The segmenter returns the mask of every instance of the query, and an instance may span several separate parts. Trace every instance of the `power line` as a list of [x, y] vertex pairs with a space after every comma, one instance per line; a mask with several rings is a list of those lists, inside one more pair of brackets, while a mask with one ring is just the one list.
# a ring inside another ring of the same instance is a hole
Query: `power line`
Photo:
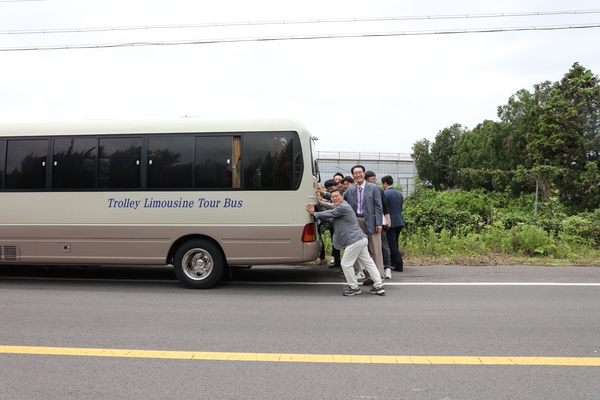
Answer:
[[[18, 30], [8, 30], [0, 31], [1, 35], [45, 34], [68, 33], [81, 33], [136, 30], [167, 29], [199, 28], [220, 27], [245, 26], [278, 25], [313, 24], [361, 22], [382, 22], [395, 21], [428, 20], [471, 19], [510, 17], [548, 16], [567, 15], [599, 14], [600, 10], [572, 10], [568, 11], [527, 12], [515, 13], [468, 14], [447, 15], [415, 16], [370, 17], [362, 18], [307, 19], [303, 20], [280, 20], [212, 23], [182, 24], [156, 25], [129, 26], [107, 27], [73, 28], [40, 29]], [[0, 1], [43, 1], [41, 0], [0, 0]]]
[[18, 51], [51, 50], [86, 49], [130, 47], [163, 46], [227, 43], [279, 41], [319, 39], [362, 38], [403, 36], [444, 35], [452, 34], [487, 33], [519, 32], [526, 31], [545, 31], [577, 29], [600, 28], [600, 23], [591, 24], [517, 27], [503, 28], [463, 29], [441, 30], [367, 33], [323, 34], [291, 36], [253, 37], [190, 40], [170, 41], [155, 41], [133, 42], [89, 44], [34, 46], [14, 47], [0, 47], [0, 51]]

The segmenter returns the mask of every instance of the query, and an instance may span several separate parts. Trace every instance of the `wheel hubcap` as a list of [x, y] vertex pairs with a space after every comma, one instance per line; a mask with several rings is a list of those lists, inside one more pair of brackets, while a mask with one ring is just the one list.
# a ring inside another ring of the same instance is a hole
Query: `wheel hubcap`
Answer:
[[182, 263], [183, 271], [190, 279], [197, 280], [202, 280], [208, 277], [212, 272], [214, 264], [212, 257], [208, 252], [202, 249], [191, 249], [184, 255]]

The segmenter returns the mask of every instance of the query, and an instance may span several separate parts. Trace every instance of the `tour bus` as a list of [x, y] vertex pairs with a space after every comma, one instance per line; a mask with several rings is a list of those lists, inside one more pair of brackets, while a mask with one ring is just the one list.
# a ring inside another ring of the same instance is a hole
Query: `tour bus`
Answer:
[[306, 204], [316, 202], [314, 186], [318, 172], [313, 157], [313, 139], [301, 123], [288, 119], [215, 121], [196, 118], [180, 118], [171, 120], [120, 121], [107, 120], [41, 123], [0, 123], [0, 264], [69, 265], [172, 265], [180, 282], [188, 288], [209, 288], [219, 281], [230, 266], [242, 266], [297, 263], [316, 260], [320, 247], [315, 221], [305, 210]]

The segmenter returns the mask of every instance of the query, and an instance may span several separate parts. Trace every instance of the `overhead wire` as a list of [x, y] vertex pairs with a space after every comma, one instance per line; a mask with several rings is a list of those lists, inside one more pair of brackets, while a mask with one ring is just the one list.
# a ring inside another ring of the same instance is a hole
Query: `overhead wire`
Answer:
[[407, 36], [440, 35], [486, 33], [518, 32], [523, 31], [546, 31], [576, 29], [600, 28], [600, 23], [591, 24], [517, 27], [503, 28], [461, 29], [421, 31], [387, 32], [332, 34], [298, 35], [277, 36], [230, 38], [189, 40], [167, 41], [145, 41], [114, 43], [88, 44], [60, 45], [36, 46], [10, 47], [0, 47], [1, 52], [14, 51], [53, 50], [84, 49], [111, 48], [126, 47], [161, 46], [225, 43], [255, 42], [278, 41], [352, 38], [361, 38]]
[[[113, 43], [41, 45], [11, 47], [0, 47], [1, 52], [17, 51], [83, 49], [128, 47], [153, 46], [165, 46], [220, 43], [251, 42], [324, 39], [408, 36], [439, 35], [528, 31], [542, 31], [599, 28], [600, 24], [583, 24], [511, 27], [504, 28], [500, 27], [469, 29], [457, 29], [381, 32], [325, 34], [286, 35], [255, 37], [217, 38], [190, 40], [156, 41], [156, 40]], [[0, 31], [0, 35], [21, 35], [44, 34], [100, 32], [138, 30], [198, 28], [244, 26], [310, 24], [318, 24], [352, 22], [377, 22], [419, 20], [463, 19], [545, 16], [591, 14], [598, 14], [600, 10], [571, 10], [564, 11], [527, 12], [513, 13], [467, 14], [443, 15], [348, 18], [258, 21], [186, 24], [132, 26], [46, 29], [10, 30]]]
[[[417, 16], [366, 17], [358, 18], [305, 19], [299, 20], [277, 20], [259, 21], [181, 24], [126, 26], [105, 27], [71, 28], [34, 29], [18, 30], [0, 30], [0, 35], [48, 34], [77, 33], [122, 31], [135, 30], [172, 29], [200, 28], [246, 26], [277, 25], [314, 24], [343, 23], [370, 22], [408, 21], [419, 20], [439, 20], [462, 19], [471, 19], [543, 16], [574, 15], [599, 14], [600, 10], [596, 9], [594, 10], [578, 10], [510, 13], [468, 14]], [[40, 1], [38, 0], [26, 0], [29, 1]]]

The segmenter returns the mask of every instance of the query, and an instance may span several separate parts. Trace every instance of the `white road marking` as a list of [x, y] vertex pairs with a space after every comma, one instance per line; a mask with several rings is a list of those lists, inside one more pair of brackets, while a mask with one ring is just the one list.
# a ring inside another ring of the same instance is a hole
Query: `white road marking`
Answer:
[[[383, 281], [384, 286], [486, 286], [570, 286], [593, 287], [600, 287], [600, 282], [393, 282]], [[51, 281], [74, 281], [97, 282], [114, 282], [137, 283], [179, 283], [176, 279], [170, 280], [158, 279], [154, 280], [144, 279], [116, 279], [94, 278], [42, 277], [16, 277], [18, 276], [4, 277], [0, 276], [0, 280], [28, 280]], [[305, 282], [283, 281], [223, 281], [219, 284], [230, 285], [292, 285], [339, 286], [345, 286], [348, 284], [342, 281], [332, 282]]]

